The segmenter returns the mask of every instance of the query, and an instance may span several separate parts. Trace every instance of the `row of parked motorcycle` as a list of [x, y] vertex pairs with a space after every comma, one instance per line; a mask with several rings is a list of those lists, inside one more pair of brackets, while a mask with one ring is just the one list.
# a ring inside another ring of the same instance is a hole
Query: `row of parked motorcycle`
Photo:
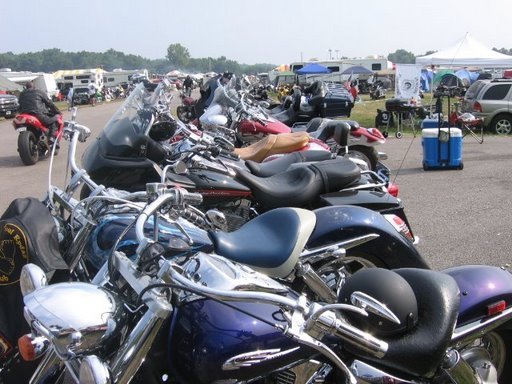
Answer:
[[[377, 129], [360, 127], [355, 121], [312, 117], [299, 126], [283, 124], [291, 104], [296, 116], [306, 101], [295, 95], [273, 107], [253, 98], [247, 89], [236, 87], [233, 81], [217, 84], [212, 103], [194, 124], [175, 118], [170, 108], [170, 83], [164, 80], [155, 87], [140, 83], [86, 149], [78, 166], [75, 150], [90, 138], [90, 129], [77, 122], [77, 109], [60, 130], [61, 148], [67, 141], [69, 181], [63, 189], [51, 184], [44, 198], [15, 199], [1, 218], [0, 270], [8, 277], [19, 275], [1, 287], [0, 326], [1, 382], [62, 383], [396, 383], [510, 383], [512, 379], [512, 274], [504, 268], [481, 265], [461, 266], [441, 271], [433, 270], [415, 247], [417, 240], [384, 160], [371, 143], [385, 144]], [[54, 157], [56, 145], [49, 150]]]

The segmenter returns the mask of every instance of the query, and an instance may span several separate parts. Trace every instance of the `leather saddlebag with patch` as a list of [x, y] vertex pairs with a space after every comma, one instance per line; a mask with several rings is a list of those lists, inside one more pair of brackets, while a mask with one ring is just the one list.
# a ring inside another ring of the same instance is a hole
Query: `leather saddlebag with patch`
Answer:
[[18, 338], [22, 335], [29, 332], [29, 328], [23, 316], [23, 300], [20, 289], [19, 283], [21, 268], [28, 263], [33, 263], [40, 266], [46, 273], [60, 269], [68, 269], [60, 253], [58, 239], [58, 229], [47, 207], [35, 198], [20, 198], [14, 200], [0, 218], [0, 362], [8, 357], [16, 347]]

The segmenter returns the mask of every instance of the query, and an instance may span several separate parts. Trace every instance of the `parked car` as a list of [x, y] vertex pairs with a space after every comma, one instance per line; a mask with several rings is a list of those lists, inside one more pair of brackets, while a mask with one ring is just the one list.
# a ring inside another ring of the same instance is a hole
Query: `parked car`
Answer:
[[89, 104], [89, 97], [88, 88], [86, 87], [78, 87], [74, 88], [73, 96], [73, 100], [75, 105], [82, 105]]
[[18, 99], [15, 95], [7, 94], [0, 94], [0, 116], [2, 116], [6, 118], [11, 118], [15, 116], [18, 111], [19, 107]]
[[462, 106], [462, 111], [471, 113], [477, 117], [483, 118], [483, 123], [485, 128], [497, 134], [512, 134], [512, 79], [496, 79], [494, 80], [478, 80], [467, 89]]

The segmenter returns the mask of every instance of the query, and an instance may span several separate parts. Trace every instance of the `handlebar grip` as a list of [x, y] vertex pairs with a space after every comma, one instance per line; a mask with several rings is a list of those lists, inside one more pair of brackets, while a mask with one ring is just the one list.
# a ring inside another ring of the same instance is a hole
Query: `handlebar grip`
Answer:
[[199, 205], [202, 203], [203, 199], [202, 195], [199, 193], [197, 193], [187, 192], [183, 194], [183, 202], [186, 204], [195, 205]]

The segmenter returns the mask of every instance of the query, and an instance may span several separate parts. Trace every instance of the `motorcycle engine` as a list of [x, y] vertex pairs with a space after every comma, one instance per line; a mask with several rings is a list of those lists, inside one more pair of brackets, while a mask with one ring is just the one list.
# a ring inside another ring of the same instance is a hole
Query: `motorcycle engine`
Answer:
[[285, 370], [281, 371], [269, 376], [266, 380], [266, 383], [284, 384], [288, 384], [325, 383], [327, 376], [332, 372], [332, 367], [315, 360], [311, 360]]
[[241, 227], [241, 226], [252, 218], [250, 201], [243, 199], [236, 200], [238, 201], [227, 202], [216, 205], [215, 209], [216, 208], [222, 212], [223, 212], [226, 218], [228, 229], [227, 227], [228, 232], [231, 232]]

